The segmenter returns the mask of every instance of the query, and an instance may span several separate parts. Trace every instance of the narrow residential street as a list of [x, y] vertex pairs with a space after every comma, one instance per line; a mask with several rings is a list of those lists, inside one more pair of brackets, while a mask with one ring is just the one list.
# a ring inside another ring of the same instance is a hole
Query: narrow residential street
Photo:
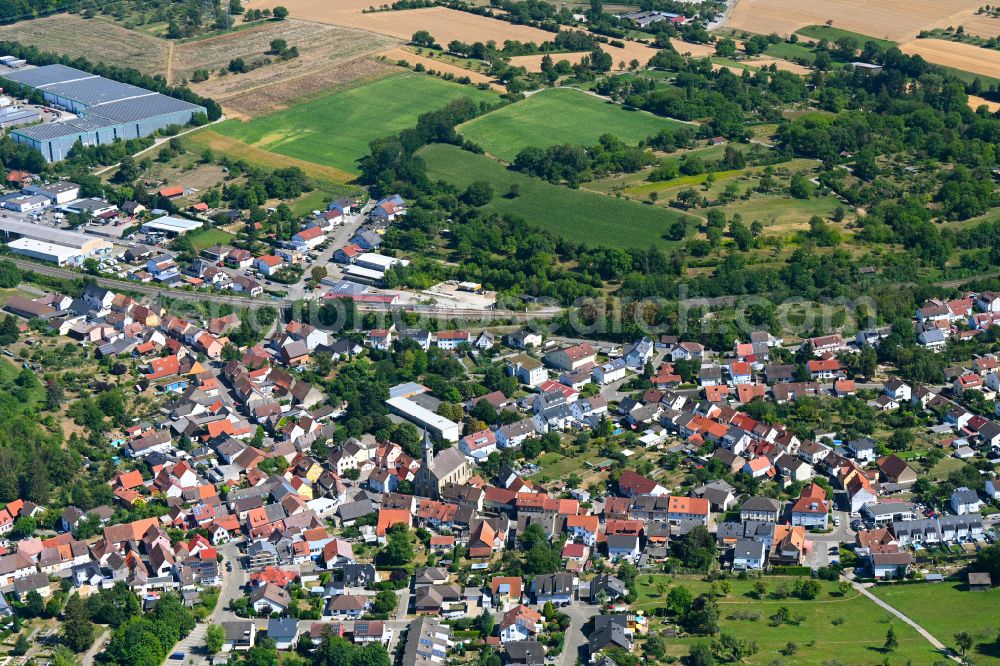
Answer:
[[588, 637], [584, 634], [583, 630], [600, 611], [600, 606], [575, 602], [562, 610], [570, 617], [570, 625], [565, 634], [565, 642], [563, 650], [558, 659], [558, 666], [574, 666], [578, 663], [587, 663], [588, 657]]

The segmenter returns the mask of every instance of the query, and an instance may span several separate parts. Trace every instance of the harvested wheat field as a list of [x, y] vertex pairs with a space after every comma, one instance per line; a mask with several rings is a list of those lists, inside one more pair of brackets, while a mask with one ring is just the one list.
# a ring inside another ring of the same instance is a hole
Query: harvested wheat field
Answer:
[[777, 69], [790, 72], [799, 75], [809, 74], [812, 70], [810, 68], [782, 59], [770, 57], [762, 57], [743, 61], [745, 65], [761, 69], [775, 65]]
[[982, 106], [986, 106], [989, 112], [994, 113], [1000, 110], [1000, 103], [991, 101], [984, 98], [972, 95], [968, 95], [968, 101], [969, 107], [975, 110]]
[[[510, 66], [523, 67], [530, 72], [541, 72], [541, 63], [546, 54], [535, 55], [515, 56], [510, 58]], [[577, 64], [585, 56], [589, 54], [586, 52], [575, 52], [571, 53], [554, 53], [548, 54], [554, 63], [564, 60], [572, 64]], [[613, 64], [617, 66], [617, 61]]]
[[[378, 65], [358, 63], [366, 56], [395, 43], [392, 38], [356, 30], [291, 19], [286, 21], [265, 23], [260, 26], [216, 37], [179, 44], [175, 50], [172, 74], [174, 81], [188, 80], [196, 69], [207, 69], [211, 73], [208, 81], [190, 85], [200, 94], [217, 99], [226, 109], [228, 115], [251, 117], [282, 108], [292, 99], [316, 93], [345, 81], [364, 80]], [[300, 55], [292, 60], [272, 63], [246, 73], [219, 75], [220, 69], [225, 69], [231, 59], [240, 57], [250, 63], [259, 58], [265, 58], [271, 39], [285, 39], [288, 45], [297, 47]]]
[[942, 28], [962, 26], [967, 34], [988, 38], [1000, 36], [1000, 18], [996, 18], [986, 15], [976, 15], [973, 10], [967, 16], [959, 17], [953, 17], [946, 23], [936, 26]]
[[228, 117], [246, 120], [289, 108], [295, 104], [326, 92], [355, 87], [399, 72], [399, 68], [368, 56], [360, 56], [350, 60], [337, 62], [336, 66], [314, 68], [298, 74], [294, 77], [240, 90], [223, 98], [205, 92], [212, 82], [193, 86], [198, 92], [214, 97], [219, 101]]
[[552, 33], [526, 26], [517, 26], [499, 20], [441, 7], [367, 13], [360, 12], [373, 3], [353, 0], [331, 2], [327, 0], [265, 0], [249, 3], [252, 8], [272, 7], [280, 4], [287, 7], [292, 17], [316, 22], [365, 30], [409, 41], [413, 33], [419, 30], [427, 30], [440, 45], [456, 39], [467, 42], [495, 40], [501, 44], [505, 40], [533, 41], [537, 43], [552, 39]]
[[982, 4], [981, 0], [936, 0], [932, 2], [914, 2], [907, 0], [884, 0], [880, 2], [869, 0], [739, 0], [730, 14], [727, 27], [762, 34], [777, 33], [785, 37], [800, 28], [810, 25], [822, 25], [832, 19], [832, 26], [891, 41], [904, 42], [914, 38], [919, 31], [942, 25], [956, 24], [954, 20], [970, 16]]
[[52, 16], [0, 26], [0, 40], [10, 40], [72, 57], [84, 57], [93, 62], [112, 62], [124, 64], [151, 75], [164, 74], [167, 69], [168, 42], [141, 32], [130, 30], [105, 19], [85, 19], [73, 14], [57, 14]]
[[900, 45], [900, 49], [905, 53], [912, 55], [919, 54], [929, 62], [965, 71], [992, 77], [1000, 78], [1000, 51], [991, 50], [963, 43], [934, 39], [918, 39]]
[[495, 90], [502, 93], [507, 91], [505, 87], [495, 82], [490, 76], [461, 67], [456, 65], [413, 53], [402, 48], [395, 48], [379, 54], [387, 59], [391, 64], [403, 59], [411, 65], [421, 64], [428, 70], [433, 70], [437, 72], [450, 73], [456, 77], [467, 77], [474, 83], [485, 83]]

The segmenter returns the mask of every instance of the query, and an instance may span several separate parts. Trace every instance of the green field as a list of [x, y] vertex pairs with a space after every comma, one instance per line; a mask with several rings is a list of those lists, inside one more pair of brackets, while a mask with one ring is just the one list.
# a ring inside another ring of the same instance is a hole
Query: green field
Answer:
[[885, 48], [893, 47], [897, 44], [892, 41], [858, 33], [830, 26], [820, 25], [813, 25], [801, 28], [796, 31], [797, 34], [818, 40], [825, 39], [830, 42], [834, 42], [841, 37], [852, 37], [858, 40], [859, 46], [871, 40]]
[[984, 592], [969, 592], [962, 583], [947, 582], [939, 584], [877, 586], [872, 590], [878, 597], [904, 613], [946, 645], [955, 648], [954, 634], [964, 631], [971, 633], [977, 642], [970, 653], [976, 664], [1000, 665], [1000, 645], [996, 641], [1000, 627], [1000, 587]]
[[393, 134], [415, 125], [420, 114], [442, 108], [448, 101], [465, 97], [478, 101], [495, 102], [498, 98], [496, 93], [413, 73], [402, 73], [353, 88], [328, 94], [287, 109], [245, 122], [231, 120], [212, 127], [215, 132], [260, 149], [290, 157], [333, 167], [352, 174], [359, 173], [357, 161], [368, 153], [370, 141]]
[[[805, 601], [794, 598], [775, 599], [770, 596], [781, 584], [791, 589], [795, 579], [791, 577], [769, 576], [764, 578], [770, 594], [760, 601], [749, 595], [754, 581], [730, 580], [733, 589], [727, 596], [719, 598], [721, 632], [758, 642], [759, 652], [742, 663], [765, 665], [776, 663], [813, 665], [840, 664], [881, 664], [887, 656], [890, 664], [932, 664], [939, 656], [931, 645], [912, 628], [898, 620], [853, 589], [841, 597], [834, 582], [822, 581], [823, 590], [816, 600]], [[648, 611], [663, 606], [665, 595], [674, 585], [683, 585], [695, 596], [707, 592], [710, 584], [701, 577], [640, 575], [636, 580], [637, 608]], [[686, 655], [691, 645], [707, 639], [687, 637], [668, 640], [669, 654], [679, 657]], [[801, 614], [805, 618], [798, 624], [774, 624], [770, 619], [781, 606], [787, 608], [792, 615]], [[893, 627], [899, 641], [899, 649], [889, 654], [882, 649], [889, 626]], [[797, 645], [793, 655], [787, 656], [779, 653], [790, 642]], [[657, 579], [666, 587], [663, 595], [655, 588]]]
[[[574, 241], [596, 246], [647, 248], [654, 244], [665, 245], [670, 244], [663, 237], [670, 223], [686, 216], [675, 211], [641, 204], [596, 193], [556, 185], [506, 169], [502, 164], [483, 155], [474, 154], [451, 145], [434, 144], [422, 148], [418, 153], [426, 162], [430, 178], [444, 180], [461, 188], [476, 180], [485, 180], [493, 186], [493, 200], [483, 208], [489, 211], [521, 217], [529, 223]], [[520, 195], [515, 198], [505, 196], [513, 183], [520, 187]]]
[[205, 227], [201, 229], [193, 232], [188, 235], [194, 249], [199, 252], [208, 247], [215, 245], [220, 245], [230, 243], [235, 236], [221, 229], [209, 227]]
[[594, 145], [602, 134], [609, 133], [630, 144], [655, 134], [661, 129], [681, 126], [680, 121], [660, 117], [638, 110], [630, 111], [621, 106], [573, 89], [549, 89], [470, 121], [460, 127], [460, 132], [488, 152], [506, 161], [512, 161], [519, 151], [528, 146], [546, 147], [559, 144]]
[[808, 46], [801, 44], [792, 44], [785, 42], [781, 42], [774, 44], [770, 44], [766, 50], [766, 54], [773, 57], [780, 58], [795, 62], [800, 61], [804, 61], [811, 64], [815, 59], [815, 54]]

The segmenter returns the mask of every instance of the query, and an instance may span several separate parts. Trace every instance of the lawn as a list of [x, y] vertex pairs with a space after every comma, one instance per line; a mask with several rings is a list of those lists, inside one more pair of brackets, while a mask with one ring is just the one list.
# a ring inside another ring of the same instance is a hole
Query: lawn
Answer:
[[194, 249], [199, 252], [208, 247], [215, 245], [222, 245], [231, 242], [234, 236], [224, 230], [211, 227], [203, 227], [202, 229], [192, 232], [188, 235]]
[[[647, 248], [654, 244], [669, 245], [663, 237], [671, 222], [686, 217], [681, 213], [591, 192], [556, 185], [512, 171], [486, 156], [474, 154], [451, 145], [435, 144], [422, 148], [418, 154], [426, 161], [428, 174], [431, 178], [444, 180], [461, 188], [476, 180], [484, 180], [492, 185], [494, 197], [484, 208], [489, 211], [521, 217], [529, 223], [574, 241], [596, 246]], [[506, 195], [515, 183], [521, 192], [515, 199]]]
[[808, 46], [801, 44], [793, 44], [786, 42], [779, 42], [774, 44], [770, 44], [766, 50], [766, 54], [773, 57], [780, 58], [795, 62], [804, 61], [811, 64], [815, 59], [815, 54]]
[[[794, 598], [775, 599], [771, 596], [782, 584], [790, 590], [796, 579], [790, 577], [769, 576], [764, 578], [770, 592], [762, 601], [749, 596], [754, 582], [731, 579], [732, 591], [719, 600], [721, 632], [757, 642], [759, 652], [743, 663], [756, 664], [870, 664], [881, 663], [887, 655], [891, 663], [932, 664], [937, 656], [932, 646], [913, 629], [898, 620], [853, 589], [844, 596], [840, 596], [835, 582], [821, 581], [824, 589], [816, 600], [805, 601]], [[685, 576], [676, 577], [640, 575], [636, 581], [637, 607], [647, 611], [662, 606], [665, 596], [673, 585], [683, 585], [695, 596], [707, 592], [710, 584], [701, 577]], [[679, 657], [686, 655], [691, 644], [707, 640], [705, 638], [683, 637], [668, 640], [670, 654]], [[798, 625], [789, 623], [774, 626], [770, 618], [783, 606], [794, 616], [800, 614], [804, 617]], [[899, 648], [890, 655], [882, 650], [889, 625], [893, 627], [899, 641]], [[791, 656], [780, 654], [789, 642], [797, 647]], [[656, 587], [656, 580], [666, 585], [662, 595]]]
[[546, 147], [559, 144], [594, 145], [602, 134], [610, 133], [631, 145], [666, 128], [678, 127], [684, 123], [637, 110], [631, 110], [580, 91], [571, 89], [551, 89], [534, 94], [527, 98], [470, 121], [459, 128], [464, 136], [477, 143], [486, 151], [508, 162], [513, 161], [519, 151], [528, 146]]
[[830, 26], [820, 25], [814, 25], [801, 28], [796, 31], [797, 34], [818, 40], [825, 39], [830, 42], [834, 42], [841, 37], [852, 37], [857, 40], [860, 46], [869, 41], [874, 42], [885, 48], [890, 48], [897, 45], [895, 42], [866, 35]]
[[722, 207], [728, 218], [735, 214], [740, 214], [747, 225], [758, 220], [764, 225], [767, 231], [788, 231], [792, 228], [806, 228], [811, 217], [818, 216], [827, 220], [838, 205], [845, 205], [833, 196], [814, 197], [807, 199], [797, 199], [785, 196], [761, 196], [755, 195], [746, 201], [738, 201]]
[[978, 644], [971, 651], [976, 664], [1000, 664], [1000, 648], [995, 641], [1000, 630], [1000, 587], [984, 592], [969, 592], [963, 583], [946, 582], [938, 584], [893, 585], [877, 586], [873, 591], [878, 597], [909, 616], [943, 643], [955, 648], [954, 634], [964, 631], [971, 633]]
[[313, 163], [332, 166], [341, 171], [355, 175], [359, 173], [357, 161], [368, 153], [370, 141], [393, 134], [415, 125], [420, 114], [442, 108], [448, 101], [466, 97], [478, 102], [495, 102], [498, 98], [496, 93], [415, 73], [402, 73], [356, 87], [327, 94], [287, 109], [244, 122], [233, 119], [212, 127], [213, 131], [258, 149]]

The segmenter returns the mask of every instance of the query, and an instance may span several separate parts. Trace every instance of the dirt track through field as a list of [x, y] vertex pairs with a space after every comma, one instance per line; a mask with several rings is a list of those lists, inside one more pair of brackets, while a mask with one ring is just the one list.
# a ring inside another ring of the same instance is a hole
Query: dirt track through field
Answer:
[[912, 55], [918, 54], [931, 63], [937, 64], [991, 77], [1000, 78], [1000, 51], [980, 47], [968, 44], [935, 39], [918, 39], [900, 45], [900, 49], [905, 53]]
[[977, 8], [983, 4], [980, 0], [936, 0], [932, 2], [915, 2], [909, 0], [807, 0], [739, 0], [729, 16], [727, 27], [762, 34], [776, 33], [786, 36], [805, 26], [820, 25], [832, 20], [832, 27], [853, 31], [876, 38], [885, 38], [893, 41], [904, 42], [914, 38], [920, 30], [951, 24], [958, 25], [962, 19], [972, 16]]

